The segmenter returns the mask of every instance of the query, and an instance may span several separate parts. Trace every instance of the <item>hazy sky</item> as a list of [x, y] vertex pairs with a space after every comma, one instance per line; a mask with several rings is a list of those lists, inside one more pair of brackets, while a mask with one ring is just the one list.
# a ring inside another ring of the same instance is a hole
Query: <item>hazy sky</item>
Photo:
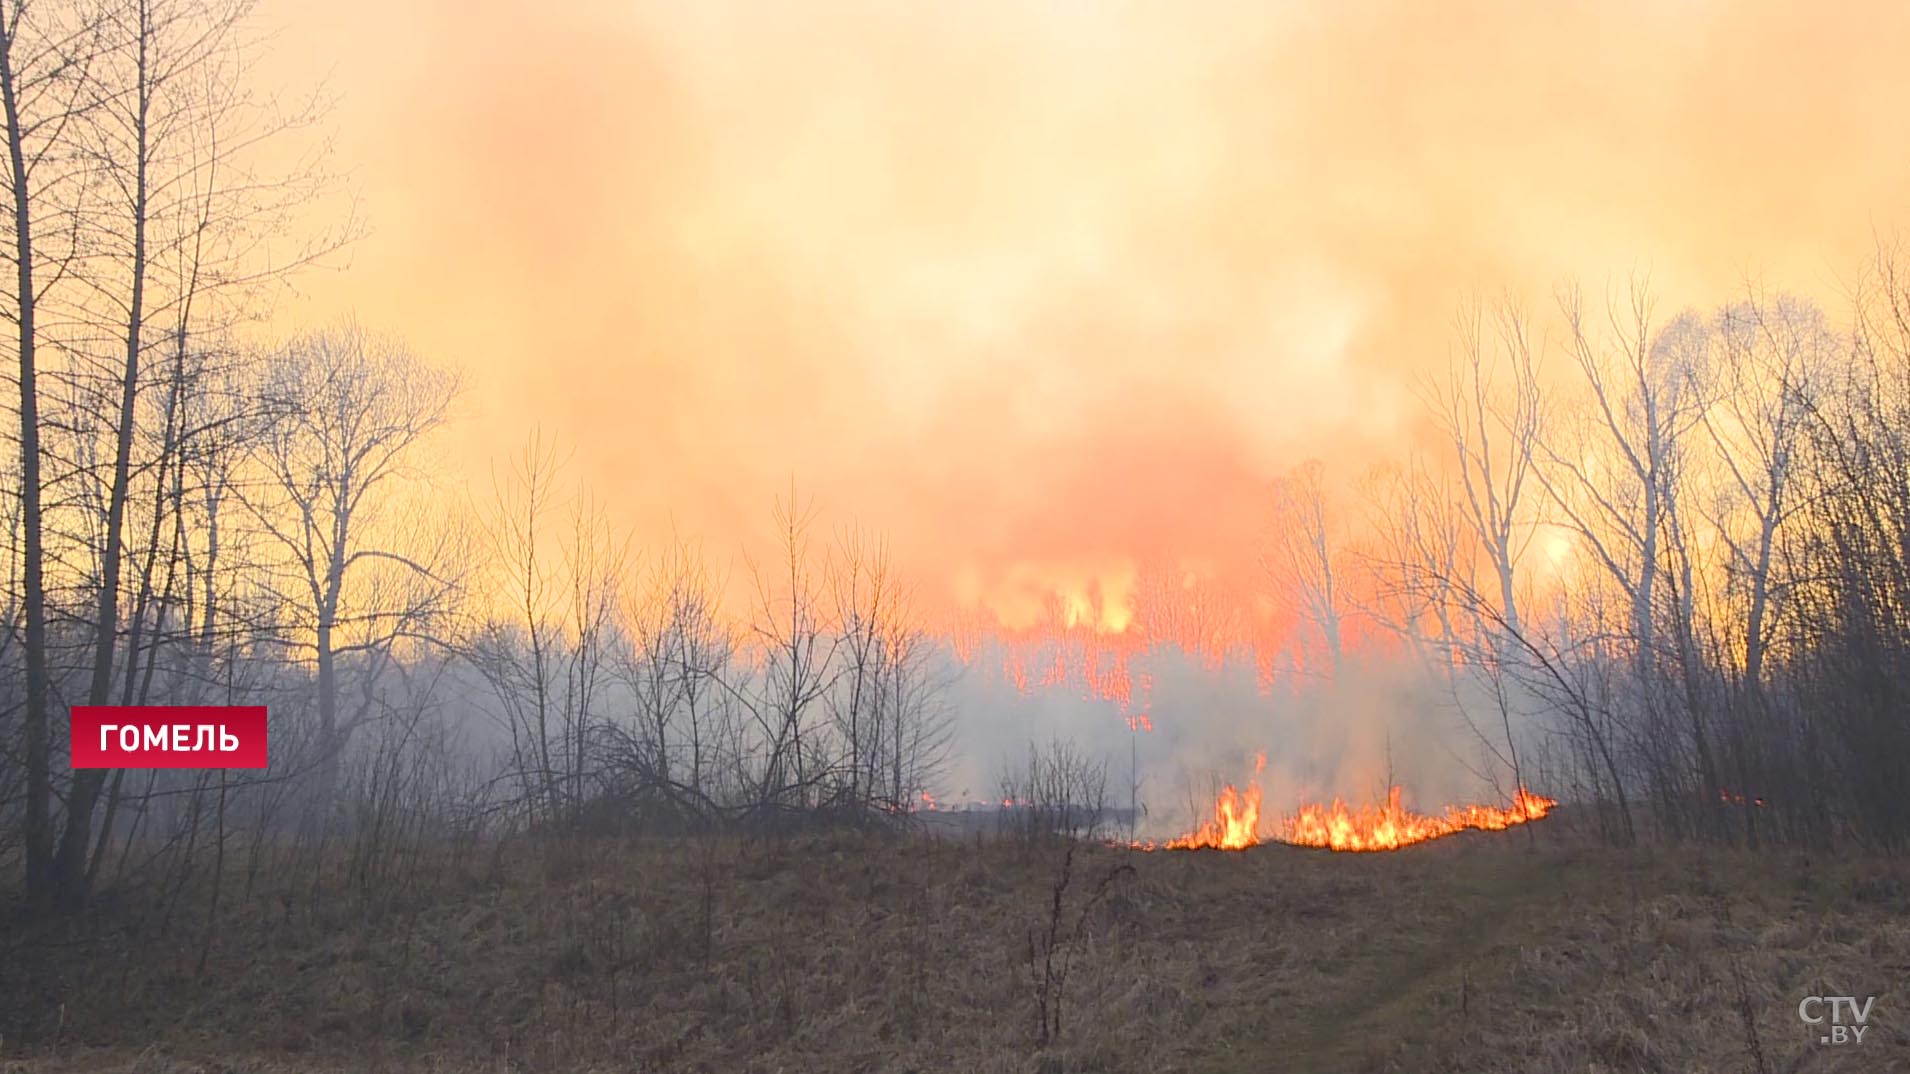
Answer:
[[307, 278], [289, 320], [319, 322], [344, 309], [466, 372], [471, 417], [456, 441], [477, 490], [489, 488], [489, 459], [538, 424], [575, 448], [575, 468], [642, 538], [676, 528], [727, 551], [766, 528], [769, 498], [795, 475], [830, 519], [877, 526], [927, 586], [995, 590], [1007, 579], [1115, 574], [1133, 558], [1232, 560], [1256, 529], [1267, 478], [1310, 453], [1344, 466], [1396, 452], [1414, 431], [1414, 372], [1444, 368], [1453, 308], [1466, 291], [1512, 288], [1542, 306], [1568, 273], [1596, 290], [1634, 268], [1647, 269], [1670, 305], [1716, 301], [1750, 273], [1779, 286], [1832, 296], [1910, 199], [1910, 79], [1901, 66], [1910, 5], [1439, 3], [709, 3], [267, 0], [259, 21], [279, 32], [262, 77], [296, 87], [331, 71], [339, 149], [374, 229], [342, 272]]

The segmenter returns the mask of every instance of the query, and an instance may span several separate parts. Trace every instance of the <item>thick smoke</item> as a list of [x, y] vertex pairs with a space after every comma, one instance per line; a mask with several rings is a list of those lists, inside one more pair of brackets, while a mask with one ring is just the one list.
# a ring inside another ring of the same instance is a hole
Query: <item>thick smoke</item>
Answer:
[[[998, 798], [998, 778], [1021, 764], [1028, 750], [1066, 741], [1107, 764], [1110, 807], [1127, 808], [1131, 794], [1143, 812], [1136, 828], [1144, 836], [1178, 833], [1209, 811], [1219, 787], [1257, 779], [1268, 811], [1285, 813], [1304, 803], [1341, 797], [1353, 804], [1384, 800], [1390, 784], [1404, 786], [1407, 804], [1430, 809], [1461, 801], [1499, 801], [1512, 792], [1500, 713], [1480, 683], [1431, 671], [1403, 658], [1352, 658], [1338, 677], [1292, 670], [1267, 679], [1258, 662], [1242, 654], [1217, 665], [1164, 643], [1133, 659], [1129, 672], [1150, 685], [1145, 704], [1090, 697], [1076, 683], [1019, 688], [1001, 669], [1004, 647], [985, 645], [956, 678], [949, 697], [956, 720], [954, 759], [944, 778], [948, 800], [986, 802]], [[1523, 738], [1528, 717], [1514, 713], [1514, 735]]]
[[[341, 164], [366, 167], [373, 234], [355, 253], [352, 274], [312, 282], [301, 320], [348, 308], [472, 374], [464, 462], [475, 475], [534, 425], [565, 430], [581, 477], [645, 543], [676, 535], [716, 549], [760, 548], [763, 508], [795, 475], [826, 510], [882, 533], [930, 609], [1032, 574], [1070, 585], [1105, 562], [1205, 560], [1231, 584], [1246, 584], [1267, 483], [1310, 454], [1359, 463], [1395, 457], [1427, 436], [1412, 387], [1446, 368], [1454, 307], [1466, 292], [1511, 288], [1539, 306], [1564, 274], [1582, 275], [1592, 292], [1638, 268], [1663, 292], [1704, 308], [1740, 294], [1747, 274], [1829, 297], [1874, 238], [1864, 207], [1899, 204], [1910, 165], [1910, 81], [1900, 76], [1910, 8], [1878, 5], [1385, 3], [1352, 10], [1341, 4], [610, 4], [521, 12], [499, 2], [389, 6], [350, 1], [285, 12], [278, 82], [335, 64], [356, 93], [341, 104]], [[1480, 793], [1467, 719], [1497, 721], [1410, 664], [1364, 666], [1335, 680], [1263, 674], [1250, 660], [1213, 673], [1159, 649], [1134, 660], [1152, 675], [1151, 732], [1129, 734], [1121, 707], [1056, 688], [1023, 696], [978, 658], [954, 689], [960, 741], [950, 789], [989, 798], [999, 761], [1051, 736], [1099, 744], [1120, 773], [1133, 746], [1149, 808], [1172, 808], [1192, 785], [1246, 778], [1264, 748], [1269, 802], [1374, 792], [1388, 770], [1426, 802]]]
[[313, 279], [301, 320], [345, 308], [468, 370], [476, 418], [463, 434], [474, 474], [536, 424], [573, 435], [581, 474], [640, 535], [679, 533], [725, 549], [745, 541], [792, 471], [826, 504], [888, 534], [927, 594], [968, 565], [999, 574], [1028, 561], [1197, 556], [1268, 478], [1310, 454], [1387, 459], [1416, 434], [1413, 378], [1445, 364], [1453, 307], [1463, 292], [1511, 286], [1541, 302], [1564, 273], [1601, 281], [1646, 267], [1662, 290], [1702, 306], [1735, 294], [1747, 270], [1821, 294], [1868, 249], [1874, 222], [1863, 207], [1899, 204], [1910, 165], [1910, 90], [1897, 54], [1910, 9], [1885, 5], [1649, 4], [1098, 4], [597, 4], [524, 12], [503, 3], [390, 5], [346, 2], [278, 11], [277, 82], [338, 67], [341, 165], [365, 168], [372, 235], [353, 253], [352, 273]]

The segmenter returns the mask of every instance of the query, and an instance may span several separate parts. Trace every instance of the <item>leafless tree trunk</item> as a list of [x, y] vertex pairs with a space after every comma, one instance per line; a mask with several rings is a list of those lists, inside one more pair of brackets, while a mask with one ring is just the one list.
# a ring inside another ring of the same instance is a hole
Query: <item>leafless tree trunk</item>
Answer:
[[1273, 535], [1262, 564], [1275, 584], [1278, 598], [1296, 600], [1303, 616], [1319, 630], [1333, 676], [1338, 677], [1344, 663], [1343, 630], [1346, 600], [1341, 590], [1342, 537], [1330, 518], [1322, 462], [1313, 459], [1295, 468], [1274, 487]]
[[530, 816], [574, 826], [579, 819], [592, 745], [599, 727], [598, 705], [615, 663], [613, 652], [623, 647], [617, 585], [626, 565], [624, 543], [614, 538], [601, 513], [579, 498], [559, 569], [549, 568], [544, 546], [552, 537], [543, 523], [555, 497], [559, 463], [535, 436], [526, 446], [509, 484], [499, 483], [489, 532], [500, 595], [507, 595], [511, 617], [488, 616], [464, 648], [498, 700], [511, 745], [513, 769]]
[[1463, 309], [1458, 319], [1459, 351], [1443, 384], [1426, 393], [1429, 409], [1452, 446], [1460, 487], [1461, 516], [1494, 571], [1501, 617], [1511, 631], [1521, 629], [1515, 579], [1517, 564], [1533, 534], [1535, 518], [1526, 500], [1543, 423], [1538, 362], [1532, 339], [1532, 329], [1524, 313], [1508, 300], [1495, 311], [1493, 331], [1489, 339], [1478, 304]]
[[[29, 898], [42, 906], [53, 898], [57, 884], [53, 840], [44, 518], [39, 372], [40, 312], [48, 290], [60, 282], [78, 254], [70, 231], [78, 208], [70, 175], [68, 131], [84, 112], [87, 71], [97, 51], [97, 26], [87, 13], [15, 0], [0, 4], [0, 108], [4, 109], [7, 143], [5, 181], [10, 198], [15, 285], [8, 312], [15, 325], [18, 363], [23, 606], [26, 695], [24, 738], [27, 794], [25, 837]], [[47, 249], [48, 234], [60, 243], [57, 250]], [[63, 215], [67, 231], [56, 226]]]
[[836, 644], [816, 611], [820, 595], [809, 560], [808, 529], [813, 517], [792, 488], [787, 498], [780, 499], [773, 510], [779, 545], [775, 579], [756, 569], [757, 616], [751, 627], [765, 663], [758, 687], [748, 699], [748, 708], [762, 735], [764, 756], [756, 783], [753, 807], [768, 819], [791, 808], [800, 809], [815, 804], [819, 745], [811, 736], [814, 709], [834, 686], [838, 675]]
[[[286, 640], [311, 654], [315, 663], [319, 724], [318, 809], [329, 809], [337, 788], [340, 756], [354, 730], [373, 714], [373, 691], [399, 640], [425, 637], [455, 591], [453, 534], [429, 525], [416, 511], [409, 520], [397, 516], [395, 499], [422, 477], [413, 464], [427, 437], [447, 420], [457, 387], [454, 379], [420, 362], [401, 346], [352, 325], [294, 341], [272, 364], [268, 392], [276, 419], [254, 453], [264, 479], [244, 490], [241, 501], [281, 556], [271, 587], [304, 637]], [[341, 711], [341, 658], [353, 661], [361, 696], [350, 712]]]
[[[176, 398], [191, 338], [216, 335], [233, 318], [255, 312], [262, 291], [350, 238], [352, 226], [289, 245], [289, 257], [261, 249], [260, 233], [278, 226], [326, 179], [310, 160], [274, 174], [258, 171], [253, 160], [260, 147], [313, 120], [314, 110], [287, 112], [250, 100], [248, 48], [241, 28], [251, 0], [106, 0], [99, 8], [99, 51], [85, 81], [83, 118], [72, 131], [75, 162], [100, 197], [78, 226], [89, 255], [75, 278], [84, 287], [74, 303], [75, 338], [66, 345], [79, 364], [70, 374], [78, 402], [97, 419], [109, 458], [94, 539], [97, 568], [87, 702], [110, 702], [115, 679], [132, 681], [149, 593], [133, 593], [133, 622], [126, 622], [125, 561], [139, 552], [128, 543], [133, 477], [142, 470], [174, 468], [183, 446], [174, 406], [165, 409], [154, 459], [140, 461], [141, 399], [167, 371], [176, 379], [168, 390]], [[55, 866], [62, 889], [75, 899], [85, 894], [94, 809], [108, 773], [91, 770], [75, 773]], [[165, 531], [158, 523], [148, 530], [147, 562], [156, 560]], [[154, 365], [149, 352], [170, 346], [173, 362]], [[123, 666], [118, 659], [121, 638], [133, 639]]]
[[1655, 594], [1662, 568], [1667, 478], [1682, 437], [1696, 420], [1686, 375], [1673, 364], [1654, 324], [1652, 299], [1644, 283], [1634, 282], [1626, 309], [1607, 308], [1608, 339], [1597, 339], [1577, 291], [1568, 291], [1560, 297], [1568, 328], [1567, 347], [1588, 396], [1590, 419], [1570, 444], [1544, 444], [1544, 463], [1536, 472], [1571, 528], [1628, 602], [1633, 647], [1641, 669], [1649, 664], [1654, 638]]
[[1707, 398], [1701, 411], [1703, 426], [1729, 478], [1727, 506], [1740, 506], [1751, 515], [1748, 531], [1719, 510], [1710, 521], [1729, 551], [1732, 573], [1743, 580], [1747, 605], [1741, 651], [1744, 680], [1754, 691], [1761, 681], [1772, 630], [1773, 604], [1782, 589], [1775, 562], [1782, 530], [1800, 506], [1792, 494], [1807, 416], [1816, 407], [1821, 387], [1840, 363], [1840, 345], [1819, 309], [1785, 295], [1769, 300], [1754, 297], [1720, 311], [1712, 326], [1718, 354], [1698, 388]]
[[[149, 172], [153, 148], [150, 125], [155, 91], [154, 25], [150, 0], [132, 0], [130, 12], [131, 85], [105, 87], [98, 113], [115, 114], [120, 97], [124, 96], [128, 160], [115, 162], [123, 166], [131, 246], [125, 267], [128, 279], [123, 348], [111, 481], [100, 550], [100, 571], [95, 616], [95, 640], [87, 703], [101, 706], [109, 700], [119, 628], [119, 598], [123, 531], [130, 481], [135, 411], [145, 330], [145, 289], [148, 266], [147, 235], [150, 210]], [[83, 895], [85, 869], [84, 856], [92, 835], [92, 811], [106, 773], [95, 769], [76, 773], [69, 801], [66, 828], [54, 863], [59, 885], [70, 898]]]
[[629, 733], [612, 728], [609, 759], [624, 794], [647, 810], [667, 811], [671, 823], [715, 821], [726, 805], [727, 788], [720, 786], [718, 756], [727, 742], [730, 701], [724, 678], [732, 672], [732, 640], [718, 613], [716, 589], [695, 551], [677, 543], [649, 568], [647, 583], [628, 613], [632, 636], [622, 675], [636, 709], [636, 725]]

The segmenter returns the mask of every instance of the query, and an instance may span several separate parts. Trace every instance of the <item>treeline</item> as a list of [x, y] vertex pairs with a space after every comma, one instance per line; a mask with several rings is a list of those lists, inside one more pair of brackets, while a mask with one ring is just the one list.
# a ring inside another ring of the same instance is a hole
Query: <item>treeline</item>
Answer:
[[1514, 302], [1468, 306], [1459, 316], [1449, 369], [1419, 386], [1441, 444], [1366, 479], [1360, 506], [1327, 492], [1318, 462], [1302, 466], [1280, 482], [1268, 565], [1276, 588], [1297, 608], [1314, 661], [1333, 675], [1348, 658], [1348, 631], [1388, 632], [1451, 687], [1485, 764], [1509, 785], [1524, 781], [1587, 806], [1605, 837], [1901, 847], [1910, 836], [1910, 809], [1901, 790], [1910, 771], [1910, 285], [1894, 249], [1882, 249], [1841, 320], [1802, 298], [1756, 292], [1711, 312], [1662, 317], [1642, 283], [1595, 303], [1563, 290], [1554, 316], [1536, 316]]
[[[338, 191], [312, 136], [323, 108], [261, 97], [248, 86], [250, 4], [239, 0], [10, 0], [0, 4], [0, 93], [7, 139], [4, 309], [13, 378], [0, 640], [0, 876], [38, 905], [74, 905], [99, 886], [133, 879], [176, 886], [207, 869], [257, 872], [289, 850], [321, 869], [342, 857], [364, 885], [422, 865], [421, 844], [590, 825], [674, 828], [865, 820], [907, 813], [946, 751], [939, 664], [878, 539], [852, 532], [812, 543], [810, 510], [793, 494], [776, 508], [781, 557], [752, 567], [753, 615], [723, 612], [723, 585], [688, 547], [639, 563], [605, 520], [560, 480], [554, 456], [533, 444], [484, 506], [443, 483], [436, 433], [453, 418], [459, 385], [395, 341], [351, 324], [261, 346], [254, 330], [295, 275], [356, 238], [356, 222], [312, 233], [301, 211]], [[268, 704], [272, 767], [266, 772], [73, 770], [67, 758], [67, 709], [78, 704]]]
[[[885, 823], [907, 818], [947, 757], [946, 653], [922, 630], [881, 540], [850, 529], [817, 541], [811, 512], [794, 492], [775, 504], [776, 559], [747, 565], [747, 613], [725, 612], [727, 584], [686, 544], [640, 560], [582, 492], [563, 482], [557, 455], [533, 440], [480, 504], [443, 485], [432, 437], [452, 414], [457, 384], [388, 339], [351, 326], [301, 337], [226, 368], [217, 436], [175, 435], [134, 456], [135, 487], [119, 543], [124, 563], [117, 619], [98, 620], [100, 502], [76, 487], [41, 517], [74, 537], [60, 562], [84, 567], [46, 590], [46, 707], [35, 715], [26, 690], [29, 651], [15, 618], [0, 682], [9, 709], [0, 795], [0, 860], [23, 867], [37, 897], [74, 901], [101, 883], [140, 879], [174, 889], [192, 875], [298, 862], [321, 871], [337, 860], [367, 893], [401, 885], [431, 861], [427, 848], [471, 848], [513, 835], [619, 831], [786, 830], [796, 825]], [[101, 696], [87, 693], [103, 658], [111, 668], [106, 704], [266, 704], [271, 711], [269, 771], [72, 771], [66, 758], [65, 707]], [[74, 869], [31, 853], [36, 841], [77, 848]], [[42, 435], [43, 460], [85, 450], [64, 436]], [[94, 647], [100, 621], [114, 624], [105, 656]], [[164, 367], [153, 373], [155, 394], [177, 391]], [[75, 464], [63, 471], [76, 486], [94, 478]]]
[[[26, 689], [28, 647], [15, 617], [0, 675], [8, 715], [0, 789], [0, 863], [23, 869], [39, 897], [73, 901], [102, 883], [139, 879], [171, 888], [206, 870], [256, 872], [289, 857], [319, 871], [342, 859], [353, 883], [372, 893], [430, 866], [427, 847], [474, 847], [513, 835], [619, 831], [785, 830], [798, 825], [887, 823], [908, 817], [947, 756], [946, 651], [923, 632], [881, 540], [851, 529], [817, 540], [812, 514], [795, 493], [775, 504], [776, 558], [746, 565], [747, 611], [727, 612], [729, 586], [686, 544], [642, 560], [562, 472], [555, 453], [533, 441], [479, 503], [443, 485], [432, 437], [452, 415], [457, 384], [389, 340], [352, 326], [300, 337], [225, 370], [219, 436], [176, 435], [133, 457], [137, 481], [119, 544], [124, 561], [106, 704], [267, 704], [271, 767], [265, 771], [72, 771], [66, 756], [66, 706], [92, 702], [100, 565], [98, 501], [77, 488], [41, 518], [76, 536], [60, 560], [85, 567], [46, 589], [46, 708], [35, 716]], [[77, 875], [66, 874], [56, 849], [36, 883], [34, 841], [77, 847]], [[42, 436], [44, 460], [84, 450], [63, 436]], [[90, 792], [98, 808], [85, 817], [72, 804]], [[83, 466], [66, 467], [67, 481], [93, 481]], [[153, 392], [175, 391], [161, 367]], [[26, 517], [11, 517], [15, 549]]]

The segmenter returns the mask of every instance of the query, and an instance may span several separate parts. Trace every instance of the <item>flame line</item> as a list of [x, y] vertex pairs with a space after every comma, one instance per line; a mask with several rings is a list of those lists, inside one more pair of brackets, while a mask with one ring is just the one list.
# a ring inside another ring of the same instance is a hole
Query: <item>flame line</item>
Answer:
[[1519, 787], [1509, 808], [1478, 804], [1448, 807], [1441, 815], [1419, 814], [1401, 806], [1402, 788], [1391, 787], [1386, 805], [1351, 810], [1338, 798], [1329, 805], [1309, 804], [1280, 819], [1271, 837], [1263, 838], [1258, 827], [1261, 793], [1257, 784], [1250, 784], [1244, 792], [1228, 784], [1216, 800], [1213, 817], [1189, 833], [1163, 843], [1134, 843], [1135, 849], [1206, 849], [1239, 850], [1268, 841], [1348, 852], [1388, 851], [1469, 830], [1497, 831], [1544, 818], [1557, 804], [1556, 800]]

